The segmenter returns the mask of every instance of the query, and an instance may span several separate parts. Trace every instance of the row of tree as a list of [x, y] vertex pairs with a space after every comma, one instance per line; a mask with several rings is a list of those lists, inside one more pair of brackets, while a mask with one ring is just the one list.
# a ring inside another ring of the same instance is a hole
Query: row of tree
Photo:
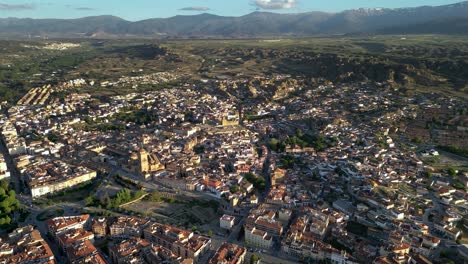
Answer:
[[107, 209], [116, 209], [120, 206], [140, 198], [145, 195], [146, 195], [146, 192], [142, 190], [137, 190], [139, 191], [133, 192], [126, 188], [125, 188], [121, 190], [112, 198], [111, 198], [107, 195], [105, 195], [103, 199], [99, 200], [97, 200], [94, 196], [90, 196], [85, 199], [85, 202], [87, 206], [91, 206], [96, 205], [101, 206]]

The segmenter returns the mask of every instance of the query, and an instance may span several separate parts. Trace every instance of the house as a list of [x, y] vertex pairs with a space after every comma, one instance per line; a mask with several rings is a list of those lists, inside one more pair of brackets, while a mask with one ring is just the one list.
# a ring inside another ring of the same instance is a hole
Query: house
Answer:
[[235, 217], [227, 215], [223, 215], [220, 219], [220, 228], [228, 230], [232, 229], [235, 223]]

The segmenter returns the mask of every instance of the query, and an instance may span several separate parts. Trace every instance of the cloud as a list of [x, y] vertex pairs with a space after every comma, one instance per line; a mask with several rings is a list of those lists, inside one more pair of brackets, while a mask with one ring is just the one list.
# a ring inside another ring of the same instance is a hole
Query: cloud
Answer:
[[30, 10], [35, 9], [35, 6], [31, 4], [16, 4], [0, 3], [0, 10], [7, 11], [11, 11], [26, 10]]
[[192, 6], [194, 7], [187, 7], [179, 9], [179, 10], [184, 11], [208, 11], [211, 9], [207, 7], [196, 6]]
[[75, 10], [82, 11], [91, 11], [95, 10], [94, 8], [86, 7], [78, 7], [74, 8]]
[[79, 11], [93, 11], [97, 10], [95, 8], [87, 7], [78, 7], [68, 4], [66, 4], [65, 7], [68, 8], [73, 9]]
[[261, 9], [277, 10], [282, 9], [289, 9], [294, 8], [297, 2], [297, 0], [256, 0], [255, 3], [256, 6]]

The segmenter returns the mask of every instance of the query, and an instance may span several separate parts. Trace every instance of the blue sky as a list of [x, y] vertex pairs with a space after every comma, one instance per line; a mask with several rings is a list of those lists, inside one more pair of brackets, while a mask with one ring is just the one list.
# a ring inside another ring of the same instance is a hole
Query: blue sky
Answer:
[[58, 18], [74, 18], [98, 15], [115, 15], [133, 21], [149, 18], [206, 13], [228, 16], [241, 16], [257, 10], [288, 13], [315, 11], [338, 12], [343, 10], [364, 7], [385, 7], [389, 8], [410, 7], [425, 5], [441, 5], [450, 4], [462, 1], [458, 0], [453, 1], [449, 0], [0, 0], [0, 17]]

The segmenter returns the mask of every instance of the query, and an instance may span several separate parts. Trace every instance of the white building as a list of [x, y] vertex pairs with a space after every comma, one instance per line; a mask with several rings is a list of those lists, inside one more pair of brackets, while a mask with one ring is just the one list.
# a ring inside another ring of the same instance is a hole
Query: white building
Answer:
[[235, 217], [227, 215], [223, 215], [220, 219], [220, 228], [229, 230], [234, 226], [235, 222]]
[[5, 161], [4, 157], [1, 153], [0, 155], [0, 180], [2, 180], [10, 177], [10, 172], [8, 170], [7, 165]]
[[245, 241], [250, 245], [255, 247], [266, 248], [271, 248], [273, 243], [273, 241], [272, 237], [268, 235], [268, 233], [262, 230], [256, 229], [255, 227], [246, 225], [245, 228]]

